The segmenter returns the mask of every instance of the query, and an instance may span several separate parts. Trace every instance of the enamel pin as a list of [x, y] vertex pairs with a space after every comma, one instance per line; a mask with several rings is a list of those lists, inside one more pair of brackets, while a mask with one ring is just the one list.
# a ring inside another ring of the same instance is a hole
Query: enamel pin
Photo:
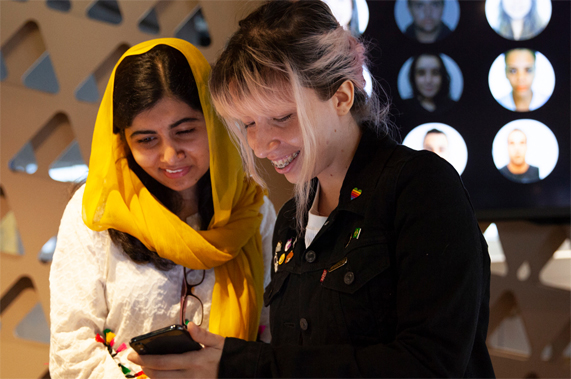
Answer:
[[285, 251], [287, 251], [291, 248], [292, 244], [292, 240], [290, 237], [289, 241], [288, 239], [285, 245]]
[[362, 191], [362, 190], [355, 187], [351, 192], [351, 200], [353, 200], [361, 195]]

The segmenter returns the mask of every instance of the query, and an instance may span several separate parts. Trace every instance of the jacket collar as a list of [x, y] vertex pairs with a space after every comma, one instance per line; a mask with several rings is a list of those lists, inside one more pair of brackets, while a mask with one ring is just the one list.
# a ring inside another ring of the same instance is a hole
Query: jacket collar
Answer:
[[[397, 144], [392, 138], [385, 134], [379, 136], [373, 131], [367, 128], [363, 132], [362, 136], [341, 188], [338, 206], [330, 215], [330, 219], [333, 219], [339, 211], [347, 211], [363, 215], [372, 200], [373, 193], [379, 178], [387, 161]], [[296, 204], [295, 199], [291, 199], [284, 207], [287, 227], [294, 230], [296, 229]], [[308, 204], [312, 204], [315, 197], [315, 192], [318, 181], [315, 177], [312, 181]], [[352, 192], [356, 188], [356, 194], [361, 193], [352, 200]]]
[[397, 143], [385, 134], [379, 136], [373, 131], [367, 128], [364, 131], [357, 149], [342, 185], [337, 211], [347, 211], [359, 214], [364, 214], [371, 201], [379, 179], [387, 161]]

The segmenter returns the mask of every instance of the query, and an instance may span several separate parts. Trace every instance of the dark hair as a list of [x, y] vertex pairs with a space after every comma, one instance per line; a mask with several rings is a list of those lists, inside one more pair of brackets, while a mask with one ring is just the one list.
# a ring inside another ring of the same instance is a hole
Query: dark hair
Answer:
[[[531, 0], [531, 6], [530, 10], [523, 19], [523, 29], [519, 40], [524, 40], [532, 38], [541, 32], [545, 26], [543, 25], [538, 12], [536, 0]], [[514, 39], [513, 30], [511, 24], [512, 19], [505, 11], [502, 0], [499, 3], [499, 18], [500, 22], [498, 28], [499, 34], [506, 38]]]
[[[117, 67], [115, 75], [113, 102], [113, 133], [120, 135], [124, 148], [129, 167], [139, 178], [152, 195], [173, 213], [177, 213], [181, 206], [182, 199], [177, 192], [161, 184], [145, 172], [136, 162], [132, 155], [125, 138], [125, 129], [131, 126], [134, 119], [140, 113], [153, 107], [157, 102], [166, 97], [172, 97], [184, 102], [195, 110], [202, 112], [202, 108], [194, 76], [186, 58], [181, 52], [172, 47], [165, 45], [158, 45], [145, 53], [126, 57]], [[159, 270], [170, 270], [175, 264], [171, 261], [161, 257], [155, 252], [148, 249], [136, 238], [126, 233], [113, 229], [109, 229], [110, 238], [117, 245], [135, 262], [140, 264], [151, 263]], [[201, 229], [206, 229], [214, 213], [213, 207], [210, 174], [210, 170], [197, 183], [199, 206], [199, 213], [202, 219]]]
[[425, 136], [427, 136], [429, 134], [444, 134], [445, 136], [445, 133], [440, 130], [439, 130], [435, 128], [432, 129], [426, 132]]
[[415, 77], [416, 65], [419, 59], [424, 56], [434, 57], [438, 60], [440, 68], [439, 67], [439, 72], [441, 76], [441, 83], [440, 88], [438, 92], [435, 96], [433, 100], [437, 109], [444, 102], [450, 99], [450, 76], [445, 66], [442, 58], [440, 54], [432, 53], [424, 53], [414, 56], [414, 57], [410, 67], [408, 78], [413, 91], [414, 98], [417, 98], [420, 94], [418, 89], [416, 85]]

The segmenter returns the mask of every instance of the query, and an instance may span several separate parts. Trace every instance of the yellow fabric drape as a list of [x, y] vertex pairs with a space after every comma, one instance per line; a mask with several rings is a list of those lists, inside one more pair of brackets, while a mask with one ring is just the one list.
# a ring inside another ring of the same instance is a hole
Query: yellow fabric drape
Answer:
[[[240, 156], [224, 127], [217, 117], [211, 103], [207, 85], [210, 67], [200, 51], [186, 41], [173, 38], [165, 38], [144, 42], [129, 49], [120, 59], [111, 75], [99, 109], [94, 131], [88, 176], [83, 199], [83, 220], [90, 229], [97, 231], [113, 228], [136, 237], [148, 248], [178, 264], [194, 269], [208, 269], [214, 267], [216, 280], [214, 288], [209, 326], [210, 331], [217, 334], [251, 340], [256, 338], [262, 302], [263, 284], [263, 261], [259, 228], [262, 216], [259, 212], [263, 199], [263, 190], [252, 181], [248, 181], [242, 168]], [[119, 135], [113, 134], [113, 92], [115, 71], [120, 62], [127, 56], [143, 54], [159, 44], [171, 46], [182, 52], [188, 60], [197, 85], [208, 134], [210, 153], [210, 170], [214, 210], [214, 216], [207, 231], [196, 231], [171, 212], [152, 196], [136, 175], [129, 169]]]

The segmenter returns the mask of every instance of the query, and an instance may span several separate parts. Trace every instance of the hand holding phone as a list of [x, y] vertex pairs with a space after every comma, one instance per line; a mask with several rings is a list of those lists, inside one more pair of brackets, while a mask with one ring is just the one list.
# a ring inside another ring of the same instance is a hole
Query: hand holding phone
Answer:
[[178, 354], [201, 349], [202, 347], [200, 344], [193, 340], [185, 326], [176, 324], [132, 338], [129, 345], [140, 355], [155, 355]]

